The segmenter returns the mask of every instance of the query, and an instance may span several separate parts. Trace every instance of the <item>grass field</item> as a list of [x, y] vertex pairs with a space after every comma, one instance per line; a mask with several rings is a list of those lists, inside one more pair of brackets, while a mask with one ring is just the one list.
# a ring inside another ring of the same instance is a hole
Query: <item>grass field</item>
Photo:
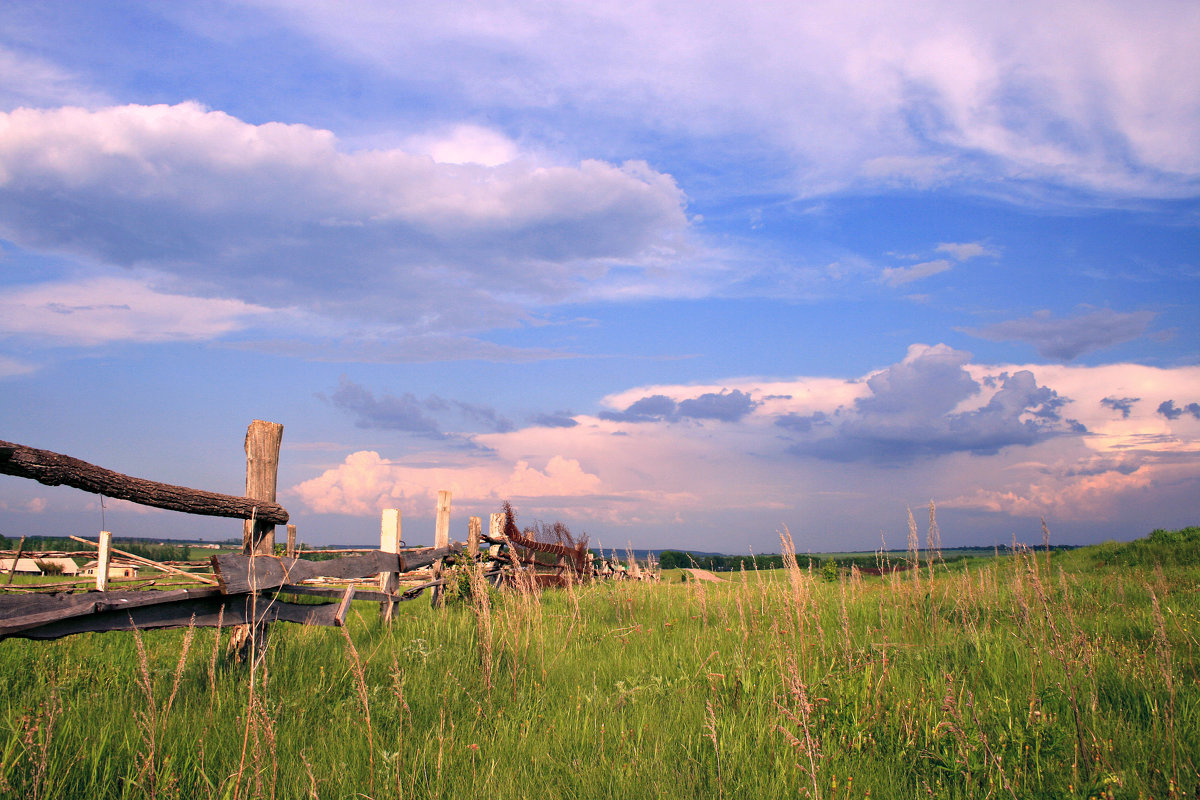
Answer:
[[803, 568], [727, 574], [728, 583], [681, 582], [669, 572], [661, 584], [607, 583], [534, 593], [485, 593], [434, 612], [422, 601], [404, 604], [390, 628], [379, 624], [376, 606], [356, 602], [348, 629], [275, 625], [257, 669], [230, 662], [214, 629], [80, 635], [56, 642], [0, 641], [0, 797], [375, 798], [811, 797], [815, 798], [1196, 797], [1200, 791], [1200, 602], [1196, 564], [1130, 565], [1102, 561], [1086, 550], [962, 562], [877, 579], [848, 575], [829, 582]]

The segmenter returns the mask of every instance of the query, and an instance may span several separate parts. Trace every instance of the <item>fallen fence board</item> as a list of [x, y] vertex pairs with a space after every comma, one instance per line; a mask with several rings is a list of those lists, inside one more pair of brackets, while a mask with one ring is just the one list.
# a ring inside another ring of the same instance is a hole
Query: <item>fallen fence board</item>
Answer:
[[364, 578], [384, 572], [407, 572], [431, 563], [462, 548], [459, 542], [448, 547], [432, 548], [395, 554], [378, 551], [357, 556], [350, 556], [317, 562], [299, 559], [260, 555], [250, 556], [230, 554], [212, 556], [211, 561], [222, 591], [231, 595], [272, 589], [318, 577], [335, 578]]
[[73, 594], [28, 594], [0, 596], [0, 638], [20, 631], [68, 619], [112, 611], [121, 613], [137, 608], [199, 598], [220, 596], [219, 589], [183, 589], [168, 591], [89, 592]]
[[277, 503], [198, 490], [127, 476], [69, 456], [0, 440], [0, 473], [32, 479], [49, 486], [65, 485], [85, 491], [149, 506], [202, 515], [251, 519], [264, 523], [285, 524], [289, 518], [288, 512]]
[[186, 627], [207, 627], [261, 624], [283, 621], [311, 625], [332, 626], [337, 624], [335, 616], [339, 607], [336, 603], [317, 605], [295, 604], [261, 597], [239, 596], [235, 597], [218, 595], [178, 600], [150, 605], [101, 611], [23, 629], [7, 636], [32, 639], [57, 639], [78, 633], [158, 629]]

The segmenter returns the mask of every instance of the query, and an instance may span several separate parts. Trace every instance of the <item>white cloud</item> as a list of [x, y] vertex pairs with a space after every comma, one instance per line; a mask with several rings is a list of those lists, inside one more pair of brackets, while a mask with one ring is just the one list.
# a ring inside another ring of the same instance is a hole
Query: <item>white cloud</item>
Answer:
[[525, 460], [459, 464], [432, 468], [384, 459], [375, 451], [361, 451], [349, 454], [341, 465], [325, 470], [320, 476], [301, 483], [291, 490], [307, 507], [318, 513], [373, 515], [386, 507], [400, 507], [408, 513], [423, 513], [441, 490], [450, 490], [457, 507], [488, 507], [494, 510], [507, 498], [518, 502], [529, 499], [545, 504], [547, 498], [568, 498], [599, 494], [603, 488], [600, 479], [582, 469], [578, 460], [552, 455], [540, 470]]
[[476, 164], [492, 167], [514, 161], [520, 154], [516, 143], [503, 134], [493, 130], [473, 125], [458, 125], [441, 135], [426, 135], [407, 138], [405, 148], [411, 152], [430, 155], [437, 163], [460, 164]]
[[[332, 132], [295, 124], [250, 124], [191, 102], [172, 106], [120, 106], [91, 111], [80, 108], [0, 112], [0, 235], [26, 248], [63, 252], [94, 262], [156, 270], [196, 286], [213, 283], [242, 302], [300, 306], [325, 314], [406, 324], [408, 334], [492, 327], [522, 319], [530, 307], [594, 291], [614, 264], [635, 268], [646, 260], [668, 286], [687, 232], [682, 195], [672, 178], [636, 161], [618, 166], [590, 159], [573, 166], [546, 165], [520, 158], [498, 165], [439, 163], [431, 157], [396, 149], [345, 152]], [[507, 159], [501, 141], [472, 128], [447, 145], [455, 158]], [[649, 274], [640, 291], [654, 295], [656, 278]]]
[[765, 145], [792, 158], [799, 192], [811, 194], [865, 182], [891, 184], [993, 181], [992, 190], [1017, 192], [1036, 184], [1120, 196], [1194, 196], [1200, 166], [1200, 56], [1194, 44], [1200, 25], [1200, 6], [1174, 2], [1010, 3], [999, 6], [943, 0], [922, 4], [853, 4], [824, 0], [799, 5], [564, 2], [523, 7], [504, 2], [474, 2], [468, 14], [457, 8], [397, 8], [393, 3], [358, 3], [353, 14], [329, 0], [263, 0], [258, 4], [278, 9], [280, 22], [301, 29], [335, 53], [402, 77], [417, 70], [457, 89], [474, 108], [582, 109], [580, 122], [612, 135], [613, 121], [704, 138], [722, 136], [751, 148]]
[[995, 257], [999, 255], [999, 251], [986, 246], [981, 242], [971, 242], [967, 243], [941, 243], [936, 247], [937, 251], [949, 253], [954, 259], [961, 262], [973, 258], [987, 255]]
[[881, 274], [882, 280], [892, 286], [898, 286], [948, 271], [953, 267], [953, 263], [945, 259], [938, 259], [917, 264], [910, 267], [894, 267], [884, 268]]
[[211, 339], [240, 329], [270, 313], [269, 309], [237, 300], [205, 298], [162, 292], [133, 279], [101, 277], [71, 282], [46, 283], [7, 288], [0, 296], [0, 335], [20, 335], [52, 338], [56, 343], [91, 346], [116, 341], [150, 342]]

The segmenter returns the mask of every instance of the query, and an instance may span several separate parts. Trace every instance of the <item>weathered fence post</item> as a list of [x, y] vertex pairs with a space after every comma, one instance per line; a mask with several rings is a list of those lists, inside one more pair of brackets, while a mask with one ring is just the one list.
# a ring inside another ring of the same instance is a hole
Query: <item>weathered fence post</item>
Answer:
[[[449, 543], [449, 519], [451, 507], [451, 491], [442, 490], [438, 492], [434, 548], [448, 547]], [[435, 607], [441, 603], [443, 586], [439, 585], [432, 588], [431, 595], [431, 604]], [[437, 580], [441, 578], [444, 562], [443, 558], [438, 560], [433, 567], [433, 579]]]
[[96, 580], [96, 587], [98, 591], [107, 591], [111, 553], [112, 534], [108, 531], [101, 531], [99, 537], [99, 547], [97, 557]]
[[[245, 450], [247, 458], [246, 497], [275, 503], [276, 497], [278, 465], [283, 429], [283, 425], [254, 419], [248, 428], [245, 440]], [[275, 525], [256, 520], [245, 520], [243, 534], [243, 554], [248, 555], [252, 553], [274, 555]]]
[[[390, 508], [382, 511], [381, 520], [380, 551], [390, 553], [399, 553], [401, 538], [401, 513], [399, 509]], [[394, 572], [380, 573], [379, 580], [380, 591], [389, 594], [394, 593], [398, 585], [398, 574]], [[390, 622], [395, 608], [395, 603], [392, 599], [382, 600], [380, 606], [380, 616], [386, 622]]]
[[286, 556], [289, 558], [296, 558], [296, 547], [297, 529], [296, 525], [290, 524], [287, 527], [287, 537]]
[[476, 516], [470, 516], [468, 522], [468, 555], [473, 560], [478, 557], [481, 534], [481, 518]]

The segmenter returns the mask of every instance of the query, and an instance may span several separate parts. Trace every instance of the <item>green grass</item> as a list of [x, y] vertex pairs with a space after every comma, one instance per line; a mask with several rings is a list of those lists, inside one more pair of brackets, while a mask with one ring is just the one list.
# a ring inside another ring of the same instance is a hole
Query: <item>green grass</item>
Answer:
[[530, 798], [741, 797], [905, 798], [1034, 797], [1194, 797], [1200, 780], [1200, 686], [1197, 666], [1200, 620], [1196, 565], [1106, 566], [1079, 552], [956, 563], [921, 573], [825, 582], [817, 571], [725, 573], [728, 583], [594, 584], [540, 595], [490, 595], [488, 608], [461, 603], [434, 612], [422, 601], [403, 604], [391, 628], [380, 625], [374, 605], [356, 602], [348, 630], [275, 625], [260, 670], [230, 663], [213, 630], [146, 632], [143, 662], [133, 633], [88, 634], [54, 642], [0, 641], [0, 795], [35, 798], [110, 797]]

